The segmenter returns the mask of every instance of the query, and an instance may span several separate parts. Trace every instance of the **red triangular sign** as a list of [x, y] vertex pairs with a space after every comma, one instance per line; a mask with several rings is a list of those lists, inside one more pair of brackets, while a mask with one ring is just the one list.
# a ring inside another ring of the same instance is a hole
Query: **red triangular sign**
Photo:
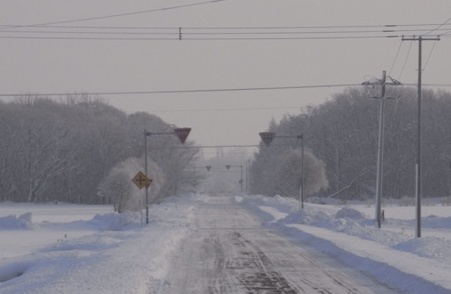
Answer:
[[177, 135], [179, 139], [182, 144], [185, 143], [186, 140], [191, 130], [191, 128], [178, 128], [174, 129], [175, 134]]
[[275, 137], [275, 132], [260, 132], [259, 134], [262, 140], [266, 146], [270, 146], [270, 145]]

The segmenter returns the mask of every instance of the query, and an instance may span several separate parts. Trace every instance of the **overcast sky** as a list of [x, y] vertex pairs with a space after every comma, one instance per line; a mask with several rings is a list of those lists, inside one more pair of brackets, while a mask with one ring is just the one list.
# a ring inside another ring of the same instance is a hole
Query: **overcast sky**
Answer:
[[[418, 42], [401, 41], [401, 35], [411, 36], [430, 32], [427, 37], [443, 34], [440, 42], [423, 42], [423, 61], [428, 60], [423, 77], [424, 84], [451, 84], [451, 4], [449, 0], [332, 1], [312, 0], [232, 0], [214, 1], [192, 0], [116, 1], [111, 0], [41, 1], [2, 0], [0, 6], [0, 94], [89, 92], [90, 93], [147, 92], [143, 94], [102, 95], [110, 104], [127, 112], [144, 111], [158, 115], [167, 122], [182, 127], [192, 127], [191, 139], [202, 145], [243, 145], [259, 143], [258, 132], [266, 129], [271, 119], [279, 120], [286, 114], [298, 114], [302, 107], [321, 104], [335, 93], [343, 91], [345, 87], [301, 88], [320, 85], [358, 84], [373, 76], [380, 78], [383, 70], [403, 83], [412, 84], [417, 82]], [[277, 89], [253, 91], [217, 91], [174, 93], [149, 93], [162, 91], [265, 88], [300, 87], [295, 89]], [[243, 38], [246, 40], [223, 40], [228, 38]], [[394, 28], [382, 25], [404, 25]], [[179, 26], [183, 35], [179, 41]], [[395, 32], [381, 32], [384, 28]]]

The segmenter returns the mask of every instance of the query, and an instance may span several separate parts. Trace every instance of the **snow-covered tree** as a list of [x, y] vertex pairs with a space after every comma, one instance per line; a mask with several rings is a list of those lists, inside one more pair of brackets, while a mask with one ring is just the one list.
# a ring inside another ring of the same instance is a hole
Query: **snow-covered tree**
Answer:
[[[347, 88], [341, 93], [334, 94], [327, 102], [320, 105], [307, 107], [298, 115], [287, 116], [278, 123], [271, 122], [269, 130], [278, 134], [291, 135], [303, 134], [305, 147], [325, 163], [329, 188], [321, 193], [325, 196], [333, 196], [344, 200], [350, 199], [374, 197], [376, 174], [376, 159], [378, 136], [379, 103], [370, 97], [375, 95], [363, 87]], [[387, 87], [387, 96], [401, 98], [387, 100], [385, 107], [384, 166], [383, 181], [383, 196], [400, 198], [406, 195], [413, 196], [415, 185], [415, 170], [417, 131], [417, 94], [415, 89], [407, 87]], [[451, 140], [450, 116], [451, 104], [451, 94], [444, 91], [423, 90], [423, 112], [422, 187], [424, 196], [448, 196], [451, 190], [451, 152], [449, 147]], [[276, 148], [276, 144], [287, 144], [274, 140], [270, 148], [260, 147], [252, 167], [252, 191], [270, 195], [274, 193], [268, 180], [274, 177], [274, 167], [278, 165], [275, 155], [284, 153], [289, 147], [280, 146]]]
[[[275, 180], [276, 193], [285, 196], [298, 197], [302, 180], [302, 152], [300, 148], [296, 149], [291, 149], [280, 155], [278, 159], [277, 176]], [[303, 174], [304, 176], [303, 183], [304, 181], [304, 196], [307, 197], [315, 193], [318, 193], [321, 189], [325, 189], [328, 187], [328, 183], [325, 172], [325, 166], [323, 162], [315, 157], [309, 150], [304, 150], [304, 162], [303, 166], [304, 170]]]
[[[0, 201], [42, 201], [57, 200], [66, 202], [91, 204], [108, 203], [107, 199], [98, 197], [97, 189], [101, 180], [119, 163], [130, 157], [142, 157], [144, 153], [143, 129], [153, 132], [171, 132], [175, 126], [169, 125], [156, 116], [143, 112], [130, 115], [103, 102], [101, 98], [84, 95], [70, 95], [57, 101], [48, 98], [26, 95], [8, 103], [0, 102], [0, 195]], [[172, 193], [176, 190], [185, 191], [197, 183], [186, 175], [192, 174], [190, 166], [198, 153], [198, 149], [192, 148], [183, 149], [176, 135], [150, 136], [148, 140], [148, 157], [163, 169], [164, 174], [171, 175], [165, 182], [165, 193], [160, 191], [158, 197]], [[194, 145], [191, 141], [184, 145]]]
[[[102, 182], [99, 187], [102, 196], [110, 199], [113, 204], [115, 211], [121, 213], [125, 211], [136, 211], [142, 209], [145, 200], [144, 197], [144, 190], [140, 190], [133, 184], [132, 179], [138, 171], [143, 171], [143, 160], [135, 158], [128, 158], [127, 160], [120, 162], [117, 166], [113, 167], [107, 176]], [[153, 203], [159, 200], [157, 196], [164, 182], [164, 176], [162, 170], [152, 161], [148, 160], [148, 171], [147, 176], [153, 180], [149, 189], [149, 203]]]

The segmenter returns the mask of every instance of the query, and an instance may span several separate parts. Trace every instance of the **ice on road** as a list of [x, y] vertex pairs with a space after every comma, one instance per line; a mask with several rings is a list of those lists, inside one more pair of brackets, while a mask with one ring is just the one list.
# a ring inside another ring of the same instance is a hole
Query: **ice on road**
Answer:
[[212, 197], [199, 206], [195, 214], [196, 218], [197, 228], [184, 242], [179, 252], [174, 259], [163, 287], [160, 293], [335, 293], [398, 293], [393, 290], [346, 266], [309, 246], [283, 235], [269, 228], [262, 227], [260, 221], [248, 211], [235, 202], [229, 197]]

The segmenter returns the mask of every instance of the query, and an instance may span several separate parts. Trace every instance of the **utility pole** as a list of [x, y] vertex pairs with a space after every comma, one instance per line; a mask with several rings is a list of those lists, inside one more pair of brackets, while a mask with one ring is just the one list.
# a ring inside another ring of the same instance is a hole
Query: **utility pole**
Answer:
[[[388, 99], [395, 99], [394, 97], [385, 97], [387, 81], [386, 80], [386, 71], [383, 71], [382, 75], [382, 79], [375, 82], [364, 82], [363, 85], [371, 85], [380, 84], [382, 87], [381, 92], [381, 96], [377, 97], [372, 97], [370, 98], [380, 99], [379, 125], [378, 145], [377, 150], [377, 164], [376, 187], [376, 203], [375, 216], [378, 228], [381, 228], [381, 205], [383, 182], [383, 172], [384, 138], [384, 122], [385, 100]], [[391, 81], [388, 85], [399, 85], [401, 83], [389, 77]]]
[[441, 39], [438, 37], [430, 37], [426, 38], [422, 36], [417, 37], [413, 36], [414, 37], [408, 38], [402, 37], [402, 41], [418, 41], [419, 45], [418, 64], [418, 94], [417, 92], [418, 100], [418, 105], [417, 112], [418, 110], [417, 121], [417, 155], [415, 168], [416, 182], [415, 196], [416, 200], [416, 237], [421, 238], [421, 200], [422, 196], [421, 175], [421, 149], [422, 127], [422, 123], [421, 119], [422, 115], [422, 77], [422, 41], [438, 41]]

